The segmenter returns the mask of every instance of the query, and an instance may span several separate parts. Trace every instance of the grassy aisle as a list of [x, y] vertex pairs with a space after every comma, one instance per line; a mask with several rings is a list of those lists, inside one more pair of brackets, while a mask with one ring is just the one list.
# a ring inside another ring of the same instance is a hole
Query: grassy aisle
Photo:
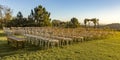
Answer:
[[5, 36], [1, 30], [0, 33], [0, 60], [120, 60], [120, 33], [117, 33], [117, 35], [109, 38], [107, 39], [101, 40], [87, 41], [89, 42], [80, 43], [68, 46], [61, 47], [57, 48], [54, 48], [46, 50], [40, 50], [39, 48], [32, 46], [26, 46], [26, 48], [24, 49], [15, 50], [15, 49], [7, 45], [7, 42]]

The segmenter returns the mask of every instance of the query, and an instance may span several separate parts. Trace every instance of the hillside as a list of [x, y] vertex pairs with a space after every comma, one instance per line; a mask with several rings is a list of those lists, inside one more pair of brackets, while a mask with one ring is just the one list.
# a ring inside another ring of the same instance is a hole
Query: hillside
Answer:
[[120, 30], [120, 23], [111, 23], [113, 24], [104, 25], [112, 29], [119, 30]]
[[118, 32], [113, 36], [109, 38], [100, 40], [96, 40], [75, 44], [62, 47], [56, 47], [51, 49], [45, 50], [41, 50], [38, 48], [34, 46], [27, 46], [25, 47], [27, 48], [23, 49], [16, 50], [11, 47], [7, 45], [7, 41], [4, 34], [3, 35], [3, 31], [0, 31], [0, 48], [1, 46], [0, 51], [0, 60], [119, 60], [120, 58], [120, 53], [119, 55], [120, 51], [120, 33]]

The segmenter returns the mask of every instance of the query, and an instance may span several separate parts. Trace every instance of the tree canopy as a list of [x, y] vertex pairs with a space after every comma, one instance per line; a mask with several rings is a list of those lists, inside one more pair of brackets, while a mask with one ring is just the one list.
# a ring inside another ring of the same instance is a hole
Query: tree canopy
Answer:
[[[21, 14], [23, 13], [19, 11], [16, 16], [17, 17], [12, 18], [12, 20], [7, 23], [8, 28], [9, 27], [13, 26], [14, 27], [42, 27], [51, 26], [52, 25], [54, 27], [63, 27], [72, 28], [76, 28], [80, 26], [80, 23], [79, 23], [77, 18], [73, 17], [72, 19], [71, 17], [71, 20], [67, 22], [65, 22], [58, 20], [52, 20], [51, 22], [50, 14], [51, 16], [50, 12], [47, 11], [46, 8], [41, 5], [38, 6], [33, 9], [31, 9], [31, 11], [30, 16], [29, 14], [27, 18], [23, 18], [25, 17]], [[6, 20], [10, 19], [10, 17], [11, 17], [9, 13], [7, 14], [6, 15]]]
[[51, 26], [50, 20], [51, 21], [50, 17], [50, 13], [48, 11], [47, 12], [45, 8], [40, 5], [38, 7], [34, 8], [34, 13], [33, 14], [35, 19], [38, 26]]
[[6, 25], [13, 26], [18, 26], [16, 27], [20, 26], [18, 27], [30, 26], [28, 27], [33, 26], [41, 27], [46, 26], [51, 26], [51, 22], [49, 21], [51, 21], [50, 17], [50, 13], [47, 11], [46, 10], [43, 6], [42, 8], [42, 5], [38, 5], [40, 6], [36, 7], [32, 10], [31, 11], [30, 16], [29, 14], [28, 18], [24, 18], [21, 12], [19, 11], [16, 17], [12, 19], [13, 20]]
[[74, 17], [72, 18], [71, 19], [68, 23], [67, 21], [66, 27], [69, 28], [76, 28], [80, 26], [80, 23], [79, 23], [77, 18]]
[[2, 5], [0, 5], [0, 28], [2, 28], [4, 26], [11, 20], [12, 16], [12, 12], [10, 8]]

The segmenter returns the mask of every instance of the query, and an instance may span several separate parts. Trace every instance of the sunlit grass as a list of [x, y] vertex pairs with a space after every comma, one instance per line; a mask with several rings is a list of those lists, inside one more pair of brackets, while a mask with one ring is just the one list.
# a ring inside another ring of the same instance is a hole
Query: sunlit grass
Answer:
[[112, 36], [108, 37], [110, 38], [99, 40], [94, 40], [81, 43], [79, 43], [67, 46], [61, 47], [57, 47], [46, 50], [41, 50], [37, 47], [31, 45], [27, 46], [23, 49], [15, 49], [12, 47], [8, 45], [7, 46], [7, 41], [4, 34], [3, 35], [3, 31], [0, 31], [0, 56], [2, 60], [119, 60], [120, 58], [120, 33], [118, 32]]

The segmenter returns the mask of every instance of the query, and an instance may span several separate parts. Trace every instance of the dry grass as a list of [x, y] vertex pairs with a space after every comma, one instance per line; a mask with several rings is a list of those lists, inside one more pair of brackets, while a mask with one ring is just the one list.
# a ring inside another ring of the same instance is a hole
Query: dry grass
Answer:
[[0, 60], [118, 60], [120, 59], [119, 55], [120, 57], [120, 36], [119, 38], [120, 34], [118, 31], [117, 33], [112, 36], [106, 39], [102, 39], [98, 40], [97, 38], [97, 40], [85, 42], [71, 45], [62, 47], [58, 47], [60, 48], [56, 47], [51, 49], [45, 50], [41, 50], [37, 47], [31, 45], [27, 46], [23, 49], [19, 49], [17, 50], [12, 47], [7, 45], [7, 43], [4, 33], [3, 35], [3, 31], [0, 31]]

